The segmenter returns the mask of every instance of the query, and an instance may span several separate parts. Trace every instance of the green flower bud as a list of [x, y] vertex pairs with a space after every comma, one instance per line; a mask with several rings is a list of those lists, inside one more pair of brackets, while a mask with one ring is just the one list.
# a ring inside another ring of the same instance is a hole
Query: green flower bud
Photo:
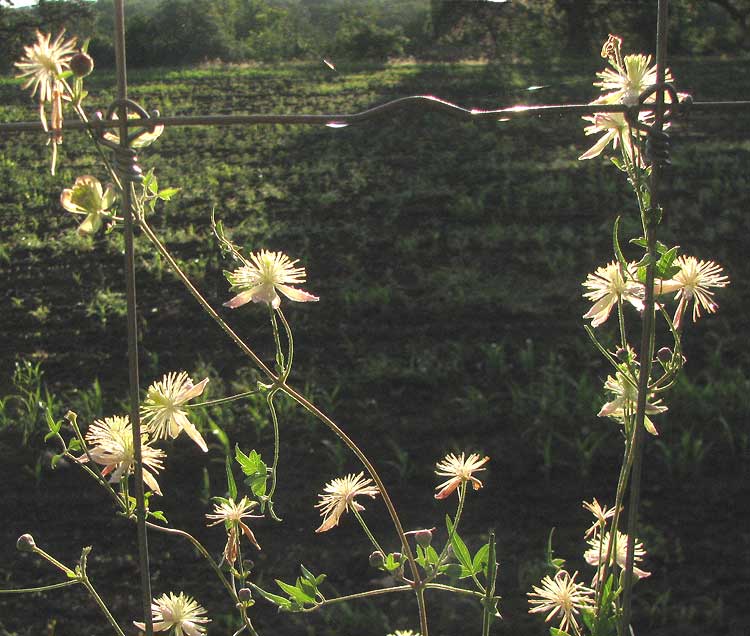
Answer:
[[423, 548], [427, 548], [431, 544], [432, 538], [432, 531], [428, 529], [424, 529], [419, 531], [415, 533], [415, 539], [418, 545], [419, 545]]
[[669, 364], [672, 359], [672, 351], [667, 347], [661, 347], [657, 353], [657, 360], [664, 365]]
[[384, 565], [385, 559], [383, 553], [379, 551], [374, 551], [369, 557], [369, 563], [372, 567], [376, 568], [380, 568]]
[[18, 539], [16, 545], [18, 551], [25, 552], [32, 552], [35, 550], [36, 546], [33, 536], [30, 534], [22, 534]]
[[93, 70], [94, 66], [94, 62], [92, 57], [83, 51], [78, 51], [71, 59], [69, 64], [71, 69], [76, 77], [82, 78], [90, 74]]

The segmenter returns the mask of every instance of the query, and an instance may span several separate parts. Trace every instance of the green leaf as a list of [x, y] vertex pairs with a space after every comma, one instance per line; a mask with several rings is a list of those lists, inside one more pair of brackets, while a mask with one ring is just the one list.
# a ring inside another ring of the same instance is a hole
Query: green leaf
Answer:
[[565, 563], [564, 559], [554, 557], [554, 553], [552, 541], [554, 532], [556, 528], [554, 526], [550, 531], [547, 542], [546, 551], [546, 562], [547, 566], [555, 570], [559, 570], [563, 567]]
[[175, 195], [181, 191], [181, 188], [170, 187], [172, 188], [166, 188], [162, 190], [158, 191], [157, 195], [159, 199], [164, 201], [168, 201], [172, 199]]
[[570, 636], [568, 633], [560, 629], [554, 627], [550, 627], [550, 635], [553, 636]]
[[260, 455], [254, 449], [247, 455], [243, 454], [238, 445], [235, 448], [235, 456], [243, 472], [246, 476], [245, 483], [249, 485], [254, 495], [258, 497], [263, 497], [266, 493], [266, 484], [268, 476], [267, 466], [262, 460]]
[[613, 244], [614, 252], [617, 258], [617, 259], [624, 271], [627, 271], [628, 264], [624, 257], [620, 246], [619, 239], [619, 224], [622, 217], [618, 216], [615, 221], [613, 229]]
[[462, 576], [465, 570], [461, 565], [454, 563], [444, 565], [439, 568], [439, 572], [446, 575], [451, 579], [465, 578], [471, 575]]
[[657, 263], [655, 274], [657, 278], [666, 279], [670, 278], [680, 271], [679, 266], [673, 266], [673, 262], [677, 258], [679, 246], [675, 246], [670, 249], [661, 255], [661, 257]]
[[49, 412], [45, 413], [49, 430], [49, 432], [45, 435], [44, 440], [45, 442], [58, 434], [61, 428], [63, 421], [55, 421]]
[[296, 587], [308, 595], [314, 600], [318, 593], [317, 586], [312, 582], [304, 578], [298, 578], [296, 583]]
[[154, 510], [156, 511], [149, 511], [149, 515], [154, 518], [163, 522], [166, 524], [168, 521], [163, 512], [159, 510]]
[[236, 500], [238, 492], [237, 489], [236, 482], [233, 475], [232, 468], [232, 463], [230, 455], [226, 455], [225, 460], [225, 465], [227, 480], [227, 486], [229, 495], [232, 500]]
[[388, 572], [394, 572], [401, 567], [401, 561], [399, 558], [398, 560], [393, 557], [392, 551], [385, 559], [383, 566]]
[[302, 605], [306, 604], [315, 604], [315, 599], [299, 588], [276, 579], [275, 581], [280, 588], [288, 594], [293, 599]]
[[472, 569], [474, 573], [485, 572], [488, 561], [490, 548], [489, 544], [485, 544], [478, 550], [474, 557], [472, 561]]
[[304, 578], [314, 584], [316, 583], [316, 577], [302, 564], [300, 564], [300, 569]]
[[228, 436], [225, 432], [212, 418], [208, 418], [208, 422], [212, 432], [217, 438], [222, 445], [226, 454], [229, 455], [231, 454], [231, 444]]
[[253, 590], [257, 592], [259, 595], [283, 609], [290, 609], [292, 604], [288, 599], [268, 592], [257, 586], [253, 586]]
[[72, 438], [68, 444], [68, 450], [74, 452], [81, 451], [82, 447], [80, 440], [76, 438]]
[[473, 573], [472, 560], [469, 551], [461, 537], [454, 530], [454, 526], [449, 516], [446, 514], [446, 524], [454, 553], [460, 564]]
[[439, 560], [439, 555], [435, 549], [431, 546], [428, 546], [425, 552], [428, 562], [432, 565], [436, 565]]

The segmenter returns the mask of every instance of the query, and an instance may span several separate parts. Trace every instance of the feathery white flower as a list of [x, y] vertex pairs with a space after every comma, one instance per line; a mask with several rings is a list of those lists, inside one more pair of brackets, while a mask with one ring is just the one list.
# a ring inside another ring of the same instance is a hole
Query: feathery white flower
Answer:
[[205, 453], [208, 449], [205, 441], [194, 425], [188, 420], [186, 411], [182, 408], [188, 401], [202, 393], [209, 380], [207, 377], [195, 386], [186, 372], [176, 373], [172, 372], [167, 374], [159, 381], [155, 382], [149, 387], [146, 398], [141, 405], [141, 416], [144, 426], [155, 439], [175, 438], [184, 430], [187, 434]]
[[365, 478], [361, 471], [358, 475], [350, 474], [343, 477], [334, 479], [325, 486], [324, 493], [318, 495], [320, 500], [316, 507], [321, 509], [322, 523], [315, 531], [319, 533], [327, 531], [337, 525], [343, 513], [351, 509], [361, 512], [365, 508], [355, 500], [357, 496], [369, 496], [373, 498], [379, 494], [379, 491], [370, 478]]
[[[94, 462], [103, 466], [102, 473], [103, 477], [111, 474], [109, 481], [117, 484], [123, 477], [133, 473], [135, 466], [135, 459], [133, 441], [133, 430], [128, 417], [114, 416], [95, 421], [88, 429], [85, 438], [89, 446], [89, 454]], [[163, 459], [167, 456], [162, 450], [151, 447], [147, 437], [143, 434], [141, 448], [143, 480], [150, 489], [157, 494], [162, 494], [154, 475], [163, 468]], [[78, 461], [88, 462], [88, 457], [84, 454]]]
[[[170, 592], [152, 601], [153, 627], [154, 632], [170, 630], [174, 627], [174, 636], [202, 636], [206, 633], [206, 629], [203, 625], [211, 621], [206, 616], [206, 610], [191, 597], [183, 593], [175, 594]], [[145, 632], [145, 624], [134, 621], [134, 625]]]
[[280, 306], [281, 300], [277, 291], [296, 302], [311, 302], [319, 300], [315, 295], [289, 285], [304, 283], [306, 278], [305, 268], [295, 266], [297, 260], [292, 261], [285, 253], [263, 250], [250, 254], [250, 261], [244, 259], [244, 265], [233, 272], [225, 271], [225, 276], [230, 284], [232, 290], [241, 292], [223, 305], [233, 309], [252, 301], [258, 303], [267, 303], [275, 309]]

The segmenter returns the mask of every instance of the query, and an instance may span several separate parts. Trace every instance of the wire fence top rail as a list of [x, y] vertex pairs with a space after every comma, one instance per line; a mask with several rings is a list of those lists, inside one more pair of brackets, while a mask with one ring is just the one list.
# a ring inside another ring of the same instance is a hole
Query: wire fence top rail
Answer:
[[[598, 113], [622, 113], [653, 110], [653, 104], [643, 104], [639, 106], [630, 106], [619, 104], [577, 104], [517, 105], [495, 109], [467, 108], [431, 95], [414, 95], [396, 99], [356, 113], [308, 114], [241, 114], [162, 116], [155, 110], [148, 119], [141, 120], [152, 126], [223, 126], [277, 124], [300, 125], [350, 125], [374, 119], [403, 109], [422, 106], [430, 110], [445, 112], [455, 117], [470, 120], [490, 121], [525, 116], [574, 115], [594, 115]], [[736, 111], [750, 110], [750, 100], [740, 101], [725, 101], [681, 102], [675, 109], [678, 116], [692, 112]], [[75, 130], [119, 128], [122, 122], [117, 119], [101, 119], [88, 122], [74, 121], [65, 124], [65, 131]], [[40, 121], [0, 122], [0, 132], [9, 133], [40, 131]], [[128, 127], [132, 128], [141, 125], [138, 120], [129, 120]]]

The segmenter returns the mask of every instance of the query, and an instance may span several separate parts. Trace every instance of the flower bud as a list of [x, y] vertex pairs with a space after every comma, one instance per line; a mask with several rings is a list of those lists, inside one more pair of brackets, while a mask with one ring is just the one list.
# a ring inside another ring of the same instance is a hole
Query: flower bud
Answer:
[[402, 559], [403, 558], [401, 553], [397, 552], [393, 552], [390, 556], [392, 557], [395, 562], [400, 563]]
[[423, 548], [427, 548], [431, 544], [432, 538], [432, 531], [428, 529], [423, 529], [425, 530], [420, 530], [415, 533], [415, 539], [418, 545], [419, 545]]
[[383, 553], [379, 551], [374, 551], [369, 557], [369, 564], [375, 568], [379, 568], [383, 566], [385, 561]]
[[71, 69], [76, 77], [82, 78], [90, 74], [93, 70], [94, 66], [94, 62], [92, 57], [83, 51], [78, 51], [71, 59], [69, 64]]
[[628, 359], [628, 353], [627, 349], [621, 347], [617, 349], [616, 353], [616, 357], [621, 360], [623, 361], [627, 361]]
[[16, 545], [17, 550], [24, 552], [32, 552], [35, 550], [36, 546], [33, 536], [30, 534], [22, 534], [18, 539]]
[[672, 351], [667, 347], [663, 347], [658, 350], [657, 355], [657, 360], [664, 365], [668, 364], [672, 358]]
[[241, 602], [246, 603], [252, 599], [252, 592], [248, 587], [239, 589], [237, 594], [238, 598]]

